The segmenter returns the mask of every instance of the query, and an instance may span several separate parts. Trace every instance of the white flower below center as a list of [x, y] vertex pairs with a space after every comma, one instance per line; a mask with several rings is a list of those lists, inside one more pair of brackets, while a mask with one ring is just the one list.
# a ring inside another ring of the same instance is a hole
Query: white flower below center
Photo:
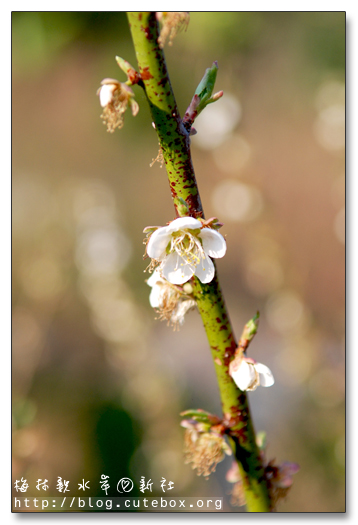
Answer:
[[188, 296], [181, 288], [171, 284], [161, 277], [158, 270], [155, 270], [151, 277], [147, 280], [147, 284], [152, 288], [149, 299], [151, 306], [159, 311], [160, 319], [165, 320], [175, 328], [182, 325], [184, 322], [185, 314], [196, 306], [195, 300]]

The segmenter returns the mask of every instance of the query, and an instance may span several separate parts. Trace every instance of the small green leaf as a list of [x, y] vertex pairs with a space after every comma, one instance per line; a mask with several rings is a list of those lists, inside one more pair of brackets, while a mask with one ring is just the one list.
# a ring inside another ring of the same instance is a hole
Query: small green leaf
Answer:
[[216, 60], [211, 67], [206, 69], [205, 73], [196, 90], [195, 95], [199, 98], [199, 102], [196, 107], [197, 115], [210, 103], [214, 102], [223, 96], [223, 91], [213, 94], [218, 68]]
[[215, 84], [218, 69], [218, 65], [216, 60], [211, 67], [206, 69], [205, 73], [196, 90], [195, 94], [199, 96], [201, 102], [203, 101], [205, 102], [212, 94]]

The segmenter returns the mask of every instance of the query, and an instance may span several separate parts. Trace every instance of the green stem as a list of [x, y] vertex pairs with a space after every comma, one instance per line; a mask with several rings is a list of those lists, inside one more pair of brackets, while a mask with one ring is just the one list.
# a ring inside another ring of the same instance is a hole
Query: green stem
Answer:
[[[228, 367], [237, 346], [218, 280], [216, 271], [214, 280], [208, 284], [203, 284], [195, 277], [194, 282], [194, 293], [210, 346], [218, 381], [224, 417], [230, 422], [229, 440], [239, 465], [245, 492], [247, 508], [250, 512], [270, 512], [270, 501], [262, 463], [255, 439], [255, 434], [246, 393], [239, 390], [230, 376]], [[182, 123], [170, 82], [163, 51], [158, 44], [158, 23], [154, 12], [129, 12], [128, 17], [140, 72], [163, 154], [177, 217], [183, 207], [179, 199], [186, 200], [189, 215], [203, 218], [204, 216], [191, 158], [189, 134]]]

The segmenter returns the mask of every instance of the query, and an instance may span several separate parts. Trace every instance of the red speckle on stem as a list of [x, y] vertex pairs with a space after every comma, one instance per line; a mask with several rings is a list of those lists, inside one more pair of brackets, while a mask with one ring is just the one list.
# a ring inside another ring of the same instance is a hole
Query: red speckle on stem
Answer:
[[166, 76], [164, 76], [158, 83], [158, 85], [164, 87], [164, 86], [168, 81], [168, 77]]
[[148, 80], [155, 77], [150, 73], [149, 68], [150, 67], [144, 67], [142, 71], [141, 69], [141, 76], [142, 80]]
[[146, 39], [149, 40], [150, 40], [150, 31], [148, 27], [143, 27], [141, 24], [141, 32], [142, 30], [145, 34]]

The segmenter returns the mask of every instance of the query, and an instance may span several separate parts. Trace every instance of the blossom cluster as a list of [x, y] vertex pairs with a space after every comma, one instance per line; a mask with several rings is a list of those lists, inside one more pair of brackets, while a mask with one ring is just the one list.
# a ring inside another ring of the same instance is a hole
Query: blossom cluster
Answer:
[[[160, 319], [165, 319], [170, 324], [176, 327], [183, 325], [185, 314], [196, 306], [195, 300], [191, 294], [192, 288], [189, 282], [194, 275], [203, 283], [210, 283], [215, 275], [215, 266], [210, 258], [222, 258], [226, 252], [226, 242], [223, 236], [215, 229], [206, 226], [204, 221], [190, 217], [181, 217], [170, 222], [167, 226], [154, 228], [147, 228], [143, 231], [149, 230], [149, 237], [146, 247], [146, 254], [152, 259], [151, 266], [156, 269], [146, 283], [152, 288], [150, 295], [150, 303], [152, 307], [158, 310]], [[274, 379], [272, 373], [268, 367], [245, 356], [243, 351], [238, 351], [230, 364], [229, 373], [240, 390], [245, 391], [254, 391], [259, 385], [268, 387], [274, 384]], [[256, 331], [254, 319], [246, 325], [244, 332], [245, 341], [244, 350]]]
[[222, 257], [226, 254], [226, 243], [224, 237], [214, 229], [204, 226], [203, 221], [190, 217], [181, 217], [173, 221], [164, 227], [149, 228], [150, 235], [146, 247], [146, 254], [152, 259], [151, 268], [156, 267], [152, 275], [147, 281], [147, 285], [151, 286], [150, 301], [151, 306], [159, 311], [159, 318], [167, 320], [175, 328], [183, 324], [185, 314], [197, 305], [191, 294], [193, 289], [189, 281], [195, 274], [202, 283], [210, 283], [215, 276], [215, 268], [211, 258]]

